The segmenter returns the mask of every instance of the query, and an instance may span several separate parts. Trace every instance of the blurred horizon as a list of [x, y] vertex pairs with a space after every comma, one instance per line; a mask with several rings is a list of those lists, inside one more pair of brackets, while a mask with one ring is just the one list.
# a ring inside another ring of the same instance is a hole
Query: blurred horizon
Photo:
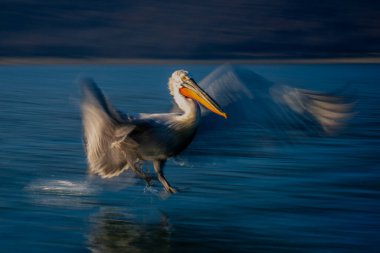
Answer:
[[376, 58], [380, 56], [380, 30], [378, 26], [380, 14], [380, 2], [370, 1], [326, 1], [310, 2], [282, 0], [226, 1], [143, 1], [117, 0], [112, 2], [80, 0], [71, 2], [60, 0], [49, 2], [38, 0], [0, 0], [1, 7], [0, 14], [1, 25], [0, 58], [79, 58], [144, 59], [219, 60], [238, 59], [245, 60], [270, 59], [364, 58]]

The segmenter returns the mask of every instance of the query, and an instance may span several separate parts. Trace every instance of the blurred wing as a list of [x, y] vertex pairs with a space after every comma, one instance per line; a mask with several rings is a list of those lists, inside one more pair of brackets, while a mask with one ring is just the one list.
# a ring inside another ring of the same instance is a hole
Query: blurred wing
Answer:
[[101, 91], [91, 79], [81, 79], [82, 95], [81, 109], [82, 115], [82, 119], [84, 134], [84, 141], [87, 157], [90, 172], [105, 178], [116, 176], [120, 174], [129, 161], [134, 159], [134, 143], [126, 137], [136, 127], [132, 124], [128, 124], [125, 116], [116, 111], [107, 100]]
[[203, 124], [209, 127], [215, 126], [236, 125], [243, 123], [252, 123], [266, 129], [269, 128], [275, 130], [284, 130], [288, 128], [300, 128], [310, 131], [318, 130], [327, 133], [334, 133], [344, 126], [346, 122], [352, 115], [353, 103], [347, 102], [345, 98], [338, 94], [327, 94], [280, 85], [276, 85], [272, 82], [246, 68], [229, 65], [223, 65], [212, 72], [202, 80], [199, 84], [210, 96], [214, 98], [229, 116], [227, 120], [221, 119], [202, 108]]
[[293, 112], [295, 117], [299, 117], [304, 122], [312, 122], [318, 124], [325, 133], [329, 134], [333, 134], [337, 132], [346, 125], [347, 121], [353, 116], [353, 109], [354, 103], [345, 98], [344, 96], [340, 95], [322, 93], [309, 90], [295, 88], [282, 85], [272, 87], [270, 91], [272, 97], [275, 102], [289, 109]]
[[[239, 119], [251, 116], [251, 106], [257, 93], [261, 93], [259, 85], [265, 87], [269, 85], [268, 81], [265, 80], [251, 71], [247, 71], [244, 69], [225, 64], [218, 68], [205, 77], [199, 84], [212, 98], [214, 98], [223, 109], [228, 109], [228, 111], [234, 111], [234, 114], [226, 113], [233, 119]], [[202, 107], [202, 116], [207, 116], [211, 112]], [[248, 83], [255, 83], [257, 91], [252, 89], [254, 86]], [[244, 77], [244, 80], [240, 79]]]

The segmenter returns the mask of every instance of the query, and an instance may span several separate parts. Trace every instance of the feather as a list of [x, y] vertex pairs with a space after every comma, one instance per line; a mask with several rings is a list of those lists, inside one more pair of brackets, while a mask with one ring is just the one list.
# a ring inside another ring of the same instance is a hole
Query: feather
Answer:
[[343, 92], [337, 94], [316, 92], [311, 90], [300, 89], [284, 85], [279, 85], [272, 82], [259, 75], [248, 68], [226, 64], [216, 69], [204, 78], [199, 84], [208, 94], [214, 98], [229, 116], [228, 121], [223, 121], [206, 111], [202, 109], [202, 131], [215, 127], [237, 126], [241, 124], [250, 123], [257, 125], [264, 129], [271, 129], [276, 133], [285, 131], [290, 128], [299, 128], [304, 129], [306, 133], [322, 133], [329, 134], [336, 133], [345, 126], [350, 118], [354, 115], [353, 111], [354, 103], [343, 96]]
[[135, 148], [134, 143], [130, 140], [126, 142], [129, 133], [132, 132], [135, 126], [126, 122], [121, 114], [117, 112], [107, 100], [101, 91], [91, 79], [83, 79], [81, 82], [83, 96], [81, 105], [82, 119], [84, 134], [84, 140], [90, 173], [97, 174], [104, 178], [107, 178], [119, 175], [123, 171], [125, 166], [136, 158], [133, 154]]

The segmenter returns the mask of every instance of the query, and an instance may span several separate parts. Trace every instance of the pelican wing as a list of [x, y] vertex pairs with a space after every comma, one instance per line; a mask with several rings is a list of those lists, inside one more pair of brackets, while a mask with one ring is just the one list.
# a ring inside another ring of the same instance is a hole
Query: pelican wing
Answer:
[[250, 122], [265, 128], [271, 128], [275, 130], [289, 128], [300, 127], [308, 131], [313, 130], [326, 133], [334, 133], [344, 126], [347, 121], [352, 115], [353, 103], [348, 101], [345, 97], [340, 94], [333, 94], [321, 93], [309, 90], [295, 88], [283, 85], [277, 85], [247, 68], [228, 65], [223, 65], [212, 72], [202, 80], [199, 84], [208, 94], [216, 100], [229, 116], [227, 122], [219, 119], [202, 108], [202, 115], [207, 120], [202, 120], [202, 124], [220, 126]]
[[127, 116], [120, 113], [110, 104], [96, 84], [90, 79], [83, 79], [81, 82], [83, 96], [81, 106], [84, 135], [84, 141], [88, 162], [90, 172], [105, 178], [119, 175], [123, 170], [126, 165], [136, 159], [135, 155], [136, 145], [131, 139], [126, 137], [137, 127], [134, 124], [130, 123]]
[[309, 90], [295, 88], [283, 85], [279, 85], [271, 88], [270, 93], [273, 100], [278, 104], [287, 108], [293, 113], [293, 117], [300, 117], [300, 121], [305, 122], [311, 122], [319, 125], [324, 132], [328, 134], [334, 134], [342, 128], [353, 115], [352, 108], [353, 110], [354, 103], [343, 96], [339, 95], [322, 93]]

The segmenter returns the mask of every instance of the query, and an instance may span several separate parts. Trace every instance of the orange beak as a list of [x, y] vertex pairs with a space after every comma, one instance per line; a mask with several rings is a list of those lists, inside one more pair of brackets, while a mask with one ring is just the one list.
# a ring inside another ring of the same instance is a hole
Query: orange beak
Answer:
[[179, 91], [183, 96], [196, 100], [206, 108], [212, 112], [225, 118], [227, 118], [227, 114], [223, 112], [218, 104], [199, 87], [193, 79], [189, 79], [189, 80], [184, 81], [183, 86]]

